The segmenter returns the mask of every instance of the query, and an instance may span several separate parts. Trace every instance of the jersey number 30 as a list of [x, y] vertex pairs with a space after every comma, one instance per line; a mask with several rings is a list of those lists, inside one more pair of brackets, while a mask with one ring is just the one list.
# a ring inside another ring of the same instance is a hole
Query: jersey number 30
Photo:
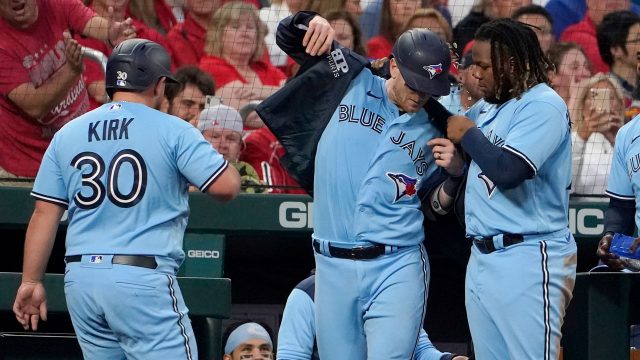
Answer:
[[[147, 181], [147, 170], [146, 165], [141, 155], [135, 151], [130, 149], [126, 149], [119, 152], [114, 156], [109, 165], [106, 188], [101, 179], [105, 171], [105, 162], [99, 154], [92, 152], [82, 152], [75, 156], [71, 162], [71, 166], [80, 169], [85, 165], [90, 167], [90, 172], [82, 174], [82, 185], [91, 189], [91, 194], [87, 196], [78, 191], [74, 197], [74, 201], [77, 206], [82, 209], [92, 209], [98, 207], [104, 200], [106, 194], [111, 202], [119, 207], [127, 208], [136, 205], [143, 197], [146, 189]], [[122, 165], [127, 163], [132, 167], [133, 181], [132, 187], [128, 193], [123, 194], [118, 187], [118, 179]]]

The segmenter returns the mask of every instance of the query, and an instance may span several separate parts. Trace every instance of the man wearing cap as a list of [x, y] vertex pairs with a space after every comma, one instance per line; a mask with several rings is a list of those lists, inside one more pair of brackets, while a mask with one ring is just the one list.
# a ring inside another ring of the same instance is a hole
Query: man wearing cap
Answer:
[[[462, 115], [474, 104], [482, 97], [478, 85], [478, 79], [473, 76], [473, 61], [471, 47], [463, 54], [458, 67], [457, 83], [452, 85], [450, 94], [442, 97], [438, 100], [448, 111], [454, 114]], [[472, 40], [470, 44], [474, 41]]]
[[224, 351], [223, 360], [245, 360], [243, 359], [266, 360], [273, 359], [273, 345], [270, 333], [264, 326], [268, 326], [246, 320], [234, 323], [228, 326], [223, 335]]
[[371, 73], [367, 60], [333, 42], [333, 32], [325, 19], [307, 11], [281, 21], [277, 32], [278, 45], [302, 66], [300, 73], [281, 90], [260, 104], [257, 111], [287, 149], [289, 168], [314, 195], [313, 242], [317, 270], [315, 292], [317, 340], [320, 358], [333, 360], [396, 359], [411, 359], [415, 352], [425, 313], [429, 273], [428, 259], [424, 249], [423, 215], [419, 193], [424, 194], [434, 211], [446, 213], [439, 205], [441, 197], [449, 196], [445, 170], [455, 177], [463, 173], [464, 163], [451, 142], [445, 139], [423, 107], [432, 96], [440, 96], [449, 94], [448, 72], [451, 61], [448, 47], [438, 35], [426, 29], [412, 29], [402, 34], [394, 45], [390, 62], [390, 78], [386, 80]]
[[249, 163], [238, 160], [245, 147], [243, 136], [243, 121], [238, 111], [231, 107], [220, 104], [206, 108], [199, 114], [197, 126], [206, 140], [228, 161], [237, 169], [241, 177], [241, 183], [243, 192], [250, 193], [260, 193], [264, 191], [257, 172]]
[[27, 230], [22, 280], [12, 309], [23, 328], [37, 330], [38, 321], [47, 317], [46, 294], [42, 280], [62, 215], [68, 208], [68, 225], [66, 239], [64, 290], [71, 319], [85, 359], [198, 359], [196, 341], [176, 276], [178, 268], [184, 259], [183, 237], [189, 214], [188, 184], [194, 184], [202, 191], [221, 201], [232, 200], [240, 190], [240, 179], [236, 170], [206, 142], [196, 128], [181, 119], [157, 111], [163, 99], [166, 81], [175, 81], [170, 74], [170, 58], [166, 50], [153, 41], [134, 39], [122, 41], [114, 50], [107, 61], [105, 80], [107, 93], [113, 101], [73, 120], [56, 133], [45, 154], [31, 193], [35, 200], [35, 209]]

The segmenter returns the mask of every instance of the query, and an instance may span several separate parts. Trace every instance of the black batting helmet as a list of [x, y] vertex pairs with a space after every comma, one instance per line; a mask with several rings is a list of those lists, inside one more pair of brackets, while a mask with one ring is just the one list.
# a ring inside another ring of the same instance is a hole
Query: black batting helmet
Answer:
[[450, 84], [448, 74], [451, 63], [451, 57], [448, 45], [435, 33], [426, 29], [410, 29], [400, 35], [393, 47], [392, 55], [396, 62], [403, 78], [405, 82], [411, 89], [435, 96], [441, 96], [448, 95], [450, 91]]
[[142, 91], [155, 84], [160, 77], [166, 77], [167, 81], [172, 82], [177, 82], [171, 75], [171, 60], [167, 51], [160, 45], [152, 41], [143, 39], [130, 39], [122, 42], [114, 48], [107, 62], [105, 78], [107, 94], [112, 97], [114, 92], [122, 89], [138, 91]]

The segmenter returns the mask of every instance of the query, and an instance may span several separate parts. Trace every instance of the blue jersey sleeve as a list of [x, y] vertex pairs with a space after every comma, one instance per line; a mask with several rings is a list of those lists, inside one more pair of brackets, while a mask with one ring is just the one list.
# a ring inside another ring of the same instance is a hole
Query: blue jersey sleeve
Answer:
[[556, 150], [562, 143], [568, 134], [569, 130], [569, 120], [566, 111], [564, 113], [558, 108], [552, 104], [544, 101], [533, 101], [528, 103], [516, 111], [510, 126], [507, 137], [505, 141], [504, 149], [511, 152], [526, 162], [531, 168], [536, 176], [539, 169], [544, 163]]
[[614, 198], [622, 200], [635, 200], [631, 179], [629, 177], [625, 163], [626, 141], [628, 131], [631, 127], [627, 126], [620, 129], [616, 137], [611, 167], [607, 187], [606, 194]]
[[440, 360], [443, 355], [450, 354], [441, 352], [437, 349], [435, 347], [430, 340], [425, 330], [421, 329], [419, 336], [418, 343], [416, 349], [416, 353], [415, 360]]
[[204, 193], [207, 189], [228, 166], [228, 162], [207, 142], [196, 128], [193, 127], [182, 131], [178, 135], [175, 151], [176, 157], [176, 163], [180, 171], [190, 183], [198, 187]]
[[296, 288], [292, 291], [287, 300], [285, 307], [281, 324], [279, 329], [277, 354], [278, 360], [310, 360], [312, 355], [315, 341], [315, 306], [313, 301], [305, 291]]
[[56, 154], [56, 149], [59, 136], [55, 136], [46, 151], [37, 174], [31, 195], [37, 199], [50, 202], [65, 208], [69, 207], [69, 202], [67, 189], [63, 180], [61, 164], [59, 164]]

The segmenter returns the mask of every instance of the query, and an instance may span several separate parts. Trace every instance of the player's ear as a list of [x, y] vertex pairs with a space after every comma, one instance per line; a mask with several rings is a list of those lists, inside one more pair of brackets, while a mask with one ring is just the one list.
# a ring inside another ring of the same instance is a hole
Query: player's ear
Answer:
[[399, 70], [395, 58], [392, 57], [390, 60], [390, 72], [391, 78], [395, 79], [397, 78], [399, 74]]
[[165, 91], [166, 79], [165, 77], [161, 77], [156, 83], [155, 87], [154, 88], [154, 96], [160, 96], [164, 97]]

